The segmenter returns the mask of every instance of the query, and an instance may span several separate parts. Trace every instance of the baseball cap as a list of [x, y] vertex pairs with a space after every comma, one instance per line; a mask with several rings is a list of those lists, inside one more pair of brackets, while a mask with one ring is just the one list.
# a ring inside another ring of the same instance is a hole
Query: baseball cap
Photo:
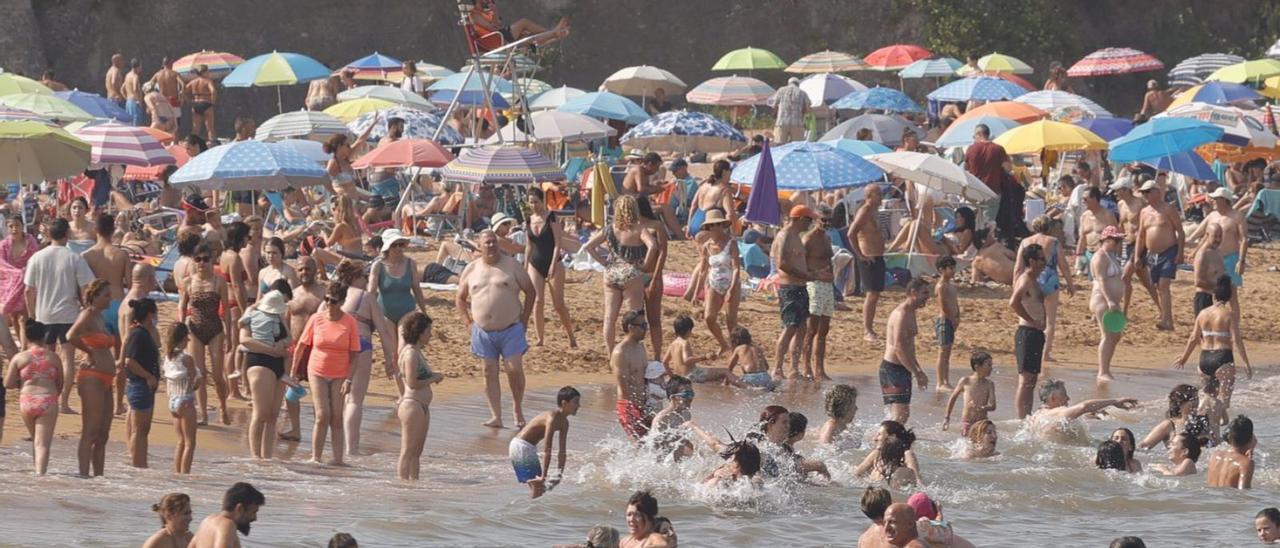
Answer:
[[792, 207], [789, 213], [789, 218], [794, 218], [807, 217], [813, 219], [821, 218], [810, 208], [803, 205], [797, 205]]
[[1228, 188], [1224, 186], [1216, 189], [1209, 193], [1209, 197], [1214, 199], [1221, 198], [1234, 201], [1235, 197], [1232, 191]]

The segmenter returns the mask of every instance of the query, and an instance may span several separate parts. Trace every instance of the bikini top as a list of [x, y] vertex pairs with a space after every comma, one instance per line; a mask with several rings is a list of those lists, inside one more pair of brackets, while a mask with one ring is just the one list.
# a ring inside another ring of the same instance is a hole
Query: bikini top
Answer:
[[606, 228], [606, 234], [609, 245], [609, 249], [616, 259], [635, 264], [639, 264], [643, 262], [647, 254], [648, 250], [647, 246], [643, 244], [630, 246], [622, 245], [614, 232], [612, 224]]
[[116, 337], [104, 332], [88, 333], [82, 335], [81, 339], [84, 345], [93, 349], [109, 349], [115, 346], [116, 342]]
[[45, 381], [57, 383], [58, 373], [57, 368], [48, 359], [45, 353], [42, 349], [31, 349], [33, 360], [20, 370], [20, 378], [23, 383], [35, 381]]
[[415, 355], [415, 372], [417, 380], [425, 380], [429, 379], [432, 373], [425, 357], [420, 351], [410, 346], [406, 346], [404, 350], [413, 351]]

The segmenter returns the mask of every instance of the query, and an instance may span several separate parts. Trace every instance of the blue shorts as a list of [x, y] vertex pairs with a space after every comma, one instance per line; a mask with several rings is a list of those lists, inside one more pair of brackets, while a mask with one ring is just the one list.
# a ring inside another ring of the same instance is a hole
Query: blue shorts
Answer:
[[106, 329], [111, 335], [120, 336], [119, 321], [119, 312], [122, 300], [118, 299], [112, 299], [108, 307], [104, 310], [101, 313]]
[[1225, 272], [1232, 280], [1233, 287], [1241, 287], [1243, 284], [1243, 277], [1237, 272], [1237, 267], [1239, 260], [1239, 254], [1238, 252], [1229, 254], [1223, 256]]
[[145, 381], [138, 378], [129, 377], [125, 387], [125, 395], [130, 409], [137, 411], [149, 411], [153, 409], [155, 400], [155, 391], [150, 388]]
[[509, 444], [509, 455], [518, 483], [524, 483], [542, 476], [541, 466], [538, 458], [536, 446], [521, 438], [515, 436]]
[[124, 107], [129, 119], [130, 124], [134, 126], [142, 126], [143, 124], [145, 110], [139, 101], [132, 99], [126, 99]]
[[1154, 254], [1148, 253], [1145, 259], [1146, 264], [1150, 271], [1151, 282], [1156, 283], [1165, 278], [1172, 280], [1176, 278], [1177, 266], [1176, 262], [1178, 247], [1175, 245], [1158, 254]]
[[476, 324], [472, 323], [470, 349], [475, 356], [485, 360], [496, 360], [500, 358], [509, 358], [522, 355], [529, 350], [525, 334], [525, 327], [523, 323], [517, 322], [502, 330], [490, 331], [482, 329]]
[[936, 318], [934, 323], [935, 333], [938, 345], [942, 347], [948, 347], [954, 345], [955, 335], [955, 326], [949, 319], [941, 318]]
[[769, 373], [765, 371], [758, 372], [743, 374], [741, 378], [742, 382], [748, 385], [767, 389], [771, 389], [773, 386], [773, 381]]

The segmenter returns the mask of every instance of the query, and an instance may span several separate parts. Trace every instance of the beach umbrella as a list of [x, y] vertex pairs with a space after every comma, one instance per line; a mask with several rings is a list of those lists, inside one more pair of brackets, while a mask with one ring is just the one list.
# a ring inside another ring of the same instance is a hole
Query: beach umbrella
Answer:
[[501, 93], [510, 93], [513, 89], [513, 84], [508, 80], [499, 76], [487, 74], [474, 74], [469, 77], [467, 73], [456, 73], [439, 80], [428, 86], [427, 91], [445, 91], [450, 90], [454, 91], [465, 88], [467, 90], [479, 90], [483, 88], [482, 77], [492, 90]]
[[1238, 108], [1200, 103], [1191, 103], [1169, 109], [1154, 118], [1164, 117], [1187, 118], [1207, 122], [1222, 128], [1224, 132], [1219, 140], [1224, 143], [1241, 147], [1248, 146], [1263, 148], [1274, 148], [1277, 143], [1277, 136], [1265, 129], [1261, 122], [1254, 118], [1246, 115]]
[[1171, 171], [1197, 180], [1214, 181], [1220, 181], [1219, 177], [1200, 155], [1192, 151], [1185, 151], [1156, 159], [1146, 160], [1141, 162], [1162, 171]]
[[[823, 143], [796, 142], [773, 148], [769, 159], [772, 163], [777, 189], [804, 191], [830, 190], [859, 187], [884, 178], [883, 171], [858, 155]], [[763, 154], [758, 154], [736, 164], [731, 175], [731, 181], [742, 184], [752, 184], [759, 169], [757, 165], [762, 160]]]
[[175, 163], [175, 158], [154, 138], [141, 128], [113, 122], [85, 126], [72, 134], [91, 145], [90, 161], [94, 164], [111, 165], [121, 164], [147, 167], [161, 165], [171, 165]]
[[587, 141], [609, 137], [617, 134], [617, 130], [598, 120], [580, 114], [552, 110], [535, 112], [529, 118], [529, 122], [526, 127], [532, 127], [532, 133], [527, 133], [517, 128], [517, 124], [508, 124], [487, 142], [496, 143], [500, 133], [502, 141], [517, 142], [531, 142], [546, 143], [568, 141]]
[[504, 109], [511, 107], [510, 103], [500, 92], [492, 92], [486, 95], [482, 89], [467, 89], [465, 90], [446, 90], [434, 92], [430, 97], [431, 102], [443, 106], [449, 105], [455, 101], [461, 105], [491, 108]]
[[635, 126], [621, 137], [620, 142], [627, 146], [650, 150], [676, 151], [684, 153], [695, 152], [722, 152], [731, 151], [746, 143], [747, 139], [742, 133], [726, 122], [708, 114], [681, 110], [661, 113]]
[[17, 94], [22, 93], [31, 93], [49, 95], [53, 93], [50, 89], [38, 81], [15, 74], [9, 73], [2, 73], [0, 76], [0, 96]]
[[866, 68], [861, 60], [850, 54], [828, 50], [804, 56], [784, 69], [787, 72], [801, 74], [833, 73], [860, 70]]
[[775, 226], [781, 226], [781, 215], [778, 197], [776, 177], [770, 142], [766, 140], [758, 157], [757, 164], [758, 168], [751, 182], [752, 191], [749, 195], [744, 217], [749, 222]]
[[[510, 59], [511, 67], [511, 73], [517, 76], [532, 74], [541, 68], [539, 64], [528, 56], [521, 54], [513, 54]], [[487, 53], [481, 56], [481, 67], [506, 67], [508, 62], [508, 52], [493, 52]], [[470, 70], [473, 62], [470, 58], [460, 69], [464, 72]]]
[[863, 58], [863, 62], [871, 70], [885, 71], [900, 70], [919, 60], [929, 58], [933, 56], [932, 52], [922, 47], [909, 44], [897, 44], [883, 47], [874, 51]]
[[605, 79], [602, 85], [605, 90], [625, 96], [638, 96], [645, 97], [654, 95], [656, 89], [662, 88], [669, 96], [681, 93], [688, 87], [685, 83], [673, 74], [661, 68], [644, 65], [622, 68]]
[[1048, 112], [1071, 107], [1083, 109], [1096, 117], [1112, 117], [1111, 113], [1093, 101], [1085, 97], [1064, 91], [1056, 90], [1046, 90], [1027, 93], [1013, 99], [1013, 101], [1027, 104]]
[[1045, 150], [1058, 151], [1103, 150], [1108, 149], [1108, 142], [1088, 130], [1074, 124], [1047, 120], [1041, 120], [1008, 130], [992, 140], [997, 144], [1003, 146], [1007, 154], [1025, 154], [1038, 153]]
[[748, 77], [735, 76], [714, 78], [700, 84], [686, 94], [686, 99], [689, 103], [698, 104], [724, 106], [747, 106], [763, 104], [775, 93], [774, 89], [762, 81]]
[[502, 95], [510, 102], [515, 102], [515, 90], [519, 90], [523, 95], [525, 99], [531, 102], [542, 94], [555, 88], [544, 81], [531, 78], [517, 78], [513, 84], [513, 92]]
[[370, 98], [362, 98], [337, 103], [323, 110], [324, 113], [332, 116], [345, 123], [348, 123], [367, 113], [383, 110], [397, 106], [397, 104], [386, 100]]
[[871, 155], [866, 158], [892, 176], [918, 183], [929, 189], [951, 195], [959, 196], [968, 201], [977, 203], [997, 198], [993, 191], [981, 181], [958, 165], [940, 156], [915, 152], [902, 151]]
[[1269, 47], [1266, 53], [1266, 57], [1271, 58], [1280, 59], [1280, 39], [1279, 39]]
[[1027, 93], [1025, 89], [1015, 84], [999, 78], [984, 76], [973, 76], [959, 79], [940, 87], [927, 95], [930, 100], [943, 102], [998, 101], [1016, 98]]
[[50, 181], [78, 174], [90, 163], [91, 146], [60, 128], [34, 121], [0, 121], [0, 182], [17, 182]]
[[922, 108], [908, 97], [905, 93], [891, 88], [881, 87], [876, 87], [851, 93], [834, 102], [831, 107], [835, 109], [846, 110], [864, 110], [869, 109], [882, 110], [888, 112], [923, 112]]
[[853, 139], [840, 138], [836, 139], [820, 141], [818, 142], [864, 157], [868, 155], [893, 151], [887, 147], [874, 141], [861, 141]]
[[1146, 72], [1164, 69], [1164, 64], [1153, 56], [1138, 50], [1130, 48], [1103, 48], [1085, 56], [1068, 69], [1067, 75], [1074, 78], [1124, 74]]
[[184, 145], [174, 144], [164, 148], [174, 159], [174, 163], [149, 166], [128, 165], [125, 170], [123, 177], [124, 180], [145, 181], [150, 181], [159, 180], [162, 176], [163, 172], [172, 165], [176, 167], [181, 167], [191, 160]]
[[1133, 127], [1133, 122], [1125, 118], [1098, 117], [1094, 118], [1087, 118], [1073, 122], [1074, 124], [1089, 130], [1100, 137], [1108, 141], [1112, 141], [1126, 135]]
[[441, 169], [440, 174], [444, 180], [476, 184], [530, 184], [563, 181], [567, 177], [553, 162], [532, 149], [514, 146], [470, 148]]
[[32, 121], [46, 124], [47, 125], [56, 125], [53, 120], [24, 109], [4, 106], [0, 106], [0, 121]]
[[181, 78], [189, 80], [195, 77], [195, 68], [200, 65], [205, 65], [208, 69], [208, 76], [215, 80], [222, 79], [238, 66], [246, 61], [242, 58], [231, 53], [204, 50], [186, 55], [172, 62], [172, 68]]
[[11, 95], [0, 96], [0, 105], [25, 110], [57, 122], [93, 121], [96, 117], [68, 101], [55, 96], [35, 93], [20, 93]]
[[1203, 83], [1205, 78], [1220, 68], [1244, 62], [1244, 58], [1238, 55], [1218, 53], [1206, 53], [1185, 59], [1177, 64], [1167, 73], [1170, 86], [1179, 86], [1188, 87]]
[[1216, 105], [1228, 105], [1239, 102], [1245, 102], [1263, 99], [1262, 95], [1252, 88], [1241, 84], [1219, 81], [1211, 81], [1204, 84], [1194, 86], [1179, 94], [1170, 104], [1168, 108], [1173, 108], [1192, 103], [1200, 103]]
[[1280, 76], [1271, 77], [1264, 80], [1264, 85], [1258, 92], [1268, 98], [1276, 99], [1280, 99]]
[[[418, 60], [415, 64], [415, 78], [425, 83], [432, 83], [455, 74], [452, 69]], [[358, 80], [370, 80], [391, 82], [397, 84], [401, 83], [405, 77], [401, 66], [390, 70], [371, 70], [367, 69], [356, 70], [353, 79]], [[342, 70], [334, 71], [333, 75], [340, 75]]]
[[192, 159], [171, 176], [170, 183], [176, 187], [192, 186], [205, 191], [219, 191], [277, 190], [291, 187], [298, 188], [314, 185], [328, 184], [330, 180], [325, 169], [288, 145], [277, 143], [248, 140], [228, 143], [211, 148]]
[[1155, 159], [1194, 149], [1201, 145], [1219, 140], [1224, 133], [1223, 128], [1210, 123], [1188, 118], [1170, 117], [1155, 117], [1147, 122], [1137, 126], [1126, 135], [1110, 142], [1109, 161], [1122, 163]]
[[[514, 88], [511, 82], [498, 76], [486, 74], [476, 74], [458, 73], [436, 82], [426, 89], [433, 92], [430, 98], [431, 102], [440, 105], [449, 105], [457, 94], [457, 103], [475, 106], [491, 106], [499, 109], [508, 108], [511, 104], [501, 95], [505, 93], [511, 93]], [[486, 83], [489, 90], [487, 105], [485, 91]]]
[[405, 123], [403, 138], [413, 138], [432, 139], [444, 145], [462, 145], [465, 140], [463, 136], [446, 124], [439, 112], [427, 112], [411, 108], [395, 107], [378, 112], [365, 114], [347, 125], [347, 129], [356, 135], [362, 134], [377, 118], [377, 122], [369, 136], [369, 141], [378, 141], [387, 134], [389, 118], [401, 118]]
[[896, 146], [901, 144], [904, 131], [911, 131], [921, 138], [926, 134], [919, 127], [899, 117], [880, 114], [864, 114], [845, 121], [823, 135], [820, 141], [825, 141], [837, 139], [856, 139], [859, 131], [863, 129], [871, 130], [873, 140], [886, 146]]
[[140, 126], [140, 129], [152, 136], [156, 140], [162, 144], [170, 143], [174, 141], [175, 137], [173, 134], [150, 126]]
[[761, 70], [783, 69], [788, 66], [775, 54], [767, 50], [757, 48], [747, 47], [725, 53], [710, 70], [716, 71]]
[[399, 105], [428, 110], [435, 110], [435, 106], [418, 94], [394, 86], [380, 85], [364, 85], [340, 92], [337, 96], [338, 101], [349, 101], [366, 98], [388, 101]]
[[412, 167], [427, 168], [442, 167], [454, 160], [454, 156], [448, 151], [435, 142], [427, 139], [401, 139], [396, 141], [380, 145], [353, 162], [352, 167], [356, 169], [379, 168], [407, 168]]
[[974, 141], [973, 135], [977, 125], [986, 125], [989, 131], [989, 137], [994, 139], [1009, 130], [1018, 127], [1020, 123], [1010, 119], [996, 116], [981, 116], [961, 121], [953, 122], [943, 134], [939, 137], [935, 143], [938, 147], [961, 147], [971, 145]]
[[321, 165], [327, 165], [328, 160], [332, 158], [332, 155], [324, 151], [324, 144], [316, 141], [303, 139], [283, 139], [275, 142], [283, 145], [287, 145], [309, 159]]
[[254, 139], [265, 141], [275, 141], [291, 138], [306, 139], [321, 142], [325, 142], [333, 135], [350, 133], [342, 121], [328, 114], [322, 112], [302, 110], [276, 115], [258, 126]]
[[1047, 117], [1047, 112], [1033, 106], [1018, 102], [1010, 101], [999, 101], [982, 105], [969, 110], [956, 119], [953, 123], [983, 116], [995, 116], [1010, 119], [1022, 123], [1029, 122]]
[[375, 52], [369, 55], [353, 61], [344, 66], [343, 69], [347, 70], [375, 72], [387, 73], [393, 71], [400, 71], [403, 75], [402, 61], [379, 53]]
[[583, 90], [566, 86], [557, 88], [553, 88], [539, 94], [530, 102], [529, 107], [530, 111], [553, 110], [562, 105], [570, 99], [587, 94]]
[[799, 87], [809, 98], [811, 107], [829, 105], [839, 99], [857, 91], [867, 90], [866, 86], [854, 80], [841, 76], [828, 73], [819, 73], [805, 78], [800, 82]]
[[605, 91], [588, 93], [569, 100], [556, 109], [559, 111], [572, 112], [598, 118], [618, 120], [624, 121], [628, 124], [639, 124], [650, 117], [637, 103], [620, 95]]
[[132, 118], [125, 110], [116, 103], [98, 94], [84, 92], [77, 90], [54, 92], [53, 96], [67, 101], [83, 110], [96, 118], [108, 118], [127, 123], [132, 123]]
[[225, 87], [276, 87], [277, 93], [278, 112], [283, 112], [283, 107], [280, 86], [304, 83], [319, 79], [329, 78], [330, 70], [319, 62], [302, 54], [272, 51], [272, 53], [260, 55], [244, 62], [237, 66], [221, 81]]
[[992, 53], [979, 58], [977, 62], [977, 70], [981, 72], [1007, 73], [1018, 74], [1031, 74], [1035, 71], [1029, 65], [1017, 58], [1003, 54], [997, 53]]
[[1215, 80], [1235, 83], [1258, 82], [1274, 76], [1280, 75], [1280, 60], [1268, 58], [1264, 58], [1235, 64], [1220, 68], [1204, 79], [1209, 82]]
[[902, 69], [899, 73], [899, 77], [906, 79], [929, 78], [941, 78], [954, 76], [957, 70], [965, 64], [955, 58], [947, 57], [942, 58], [922, 59], [914, 62]]

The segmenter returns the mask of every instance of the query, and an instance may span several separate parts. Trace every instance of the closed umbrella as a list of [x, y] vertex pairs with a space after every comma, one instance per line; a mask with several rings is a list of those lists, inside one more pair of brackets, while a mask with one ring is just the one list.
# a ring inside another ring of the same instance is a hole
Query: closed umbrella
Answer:
[[[500, 131], [502, 141], [517, 142], [523, 141], [543, 143], [585, 141], [606, 138], [617, 134], [617, 130], [593, 118], [575, 113], [559, 111], [541, 111], [533, 113], [530, 117], [528, 126], [532, 127], [532, 134], [523, 132], [513, 124], [509, 124]], [[496, 134], [489, 142], [498, 142]]]
[[565, 86], [557, 88], [553, 88], [537, 95], [537, 97], [531, 100], [529, 107], [531, 111], [553, 110], [562, 105], [570, 99], [586, 94], [587, 92], [580, 89]]
[[1041, 120], [1008, 130], [994, 139], [995, 143], [1003, 147], [1008, 154], [1023, 154], [1038, 153], [1045, 150], [1058, 151], [1102, 150], [1108, 149], [1108, 143], [1088, 130], [1076, 125], [1057, 121]]
[[775, 54], [767, 50], [757, 48], [748, 47], [725, 53], [710, 70], [717, 71], [742, 71], [784, 69], [787, 65]]
[[1211, 81], [1204, 84], [1197, 85], [1186, 90], [1177, 96], [1168, 108], [1173, 108], [1192, 103], [1200, 103], [1216, 105], [1229, 105], [1235, 103], [1264, 99], [1262, 95], [1252, 88], [1244, 85], [1234, 83], [1218, 81]]
[[114, 102], [98, 94], [84, 92], [77, 90], [54, 92], [53, 96], [67, 101], [83, 110], [96, 118], [107, 118], [131, 124], [132, 118], [124, 109]]
[[798, 86], [809, 98], [811, 107], [816, 107], [828, 105], [854, 92], [869, 89], [857, 81], [841, 76], [829, 73], [813, 74], [803, 79]]
[[1011, 119], [1021, 123], [1025, 123], [1044, 118], [1049, 114], [1045, 111], [1023, 103], [1011, 101], [1000, 101], [985, 104], [969, 110], [959, 117], [952, 123], [958, 123], [973, 118], [984, 116], [996, 116]]
[[984, 183], [953, 162], [936, 155], [905, 151], [870, 155], [866, 159], [893, 176], [921, 184], [927, 188], [946, 194], [958, 196], [971, 202], [983, 202], [998, 197]]
[[885, 71], [893, 71], [900, 70], [919, 60], [928, 58], [933, 56], [932, 52], [922, 47], [909, 44], [898, 44], [883, 47], [874, 51], [863, 58], [863, 62], [872, 70]]
[[276, 87], [277, 92], [278, 112], [284, 112], [279, 86], [300, 84], [329, 77], [330, 70], [318, 61], [301, 54], [286, 52], [273, 52], [255, 57], [237, 66], [223, 79], [222, 84], [227, 87]]
[[1164, 64], [1153, 56], [1132, 48], [1103, 48], [1087, 55], [1068, 69], [1067, 75], [1074, 78], [1124, 74], [1146, 72], [1164, 69]]
[[0, 96], [17, 94], [22, 93], [31, 93], [47, 95], [54, 93], [47, 87], [35, 80], [11, 73], [0, 73]]
[[995, 138], [1006, 132], [1019, 126], [1020, 123], [1010, 119], [996, 116], [981, 116], [962, 121], [954, 122], [947, 129], [937, 140], [935, 144], [939, 147], [962, 147], [970, 145], [974, 142], [974, 133], [978, 124], [987, 126], [990, 138]]
[[434, 141], [423, 139], [402, 139], [381, 145], [363, 155], [351, 165], [356, 169], [379, 168], [442, 167], [454, 160], [454, 156]]
[[864, 114], [843, 122], [822, 136], [821, 141], [845, 138], [850, 139], [856, 139], [860, 130], [867, 129], [871, 131], [873, 140], [887, 146], [896, 146], [901, 144], [904, 131], [911, 131], [921, 138], [926, 134], [919, 127], [899, 117], [880, 114]]
[[370, 98], [361, 98], [337, 103], [323, 110], [324, 113], [334, 117], [343, 122], [348, 123], [365, 114], [387, 109], [397, 106], [397, 104], [386, 100]]
[[989, 101], [998, 101], [1012, 99], [1026, 94], [1026, 90], [1015, 84], [999, 78], [984, 76], [977, 76], [963, 78], [949, 83], [928, 94], [927, 98], [933, 101], [948, 102]]
[[1235, 64], [1218, 69], [1204, 79], [1208, 81], [1218, 80], [1235, 83], [1259, 82], [1273, 76], [1280, 75], [1280, 60], [1265, 58]]
[[449, 181], [477, 184], [530, 184], [561, 181], [565, 180], [565, 174], [551, 161], [532, 149], [514, 146], [468, 149], [439, 171], [442, 178]]
[[598, 118], [620, 120], [630, 124], [637, 124], [649, 118], [648, 114], [636, 103], [622, 96], [607, 91], [588, 93], [565, 102], [557, 110], [567, 112], [572, 112]]
[[1095, 118], [1087, 118], [1073, 122], [1075, 124], [1091, 131], [1100, 137], [1110, 142], [1127, 134], [1133, 127], [1133, 123], [1130, 119], [1120, 118], [1099, 117]]
[[86, 126], [73, 134], [91, 145], [91, 163], [107, 165], [129, 165], [145, 167], [175, 164], [175, 158], [154, 138], [142, 128], [111, 122]]
[[1027, 104], [1043, 110], [1047, 112], [1065, 108], [1081, 108], [1096, 117], [1112, 117], [1111, 113], [1093, 101], [1085, 97], [1064, 91], [1056, 90], [1044, 90], [1024, 94], [1013, 99], [1013, 101]]
[[195, 77], [195, 68], [203, 64], [208, 70], [208, 76], [212, 79], [216, 80], [224, 78], [235, 68], [246, 61], [242, 58], [233, 54], [222, 52], [204, 50], [186, 55], [174, 61], [171, 68], [184, 79], [189, 80]]
[[307, 139], [322, 142], [326, 141], [333, 135], [350, 133], [342, 121], [328, 114], [321, 112], [303, 110], [280, 114], [272, 117], [257, 127], [255, 139], [263, 141], [275, 141], [291, 138]]
[[1110, 142], [1111, 149], [1108, 158], [1113, 162], [1131, 162], [1156, 159], [1191, 150], [1201, 145], [1217, 141], [1224, 133], [1223, 128], [1210, 123], [1188, 118], [1168, 117], [1157, 117], [1136, 127], [1125, 136]]
[[851, 93], [834, 102], [831, 106], [836, 109], [862, 110], [869, 109], [882, 110], [888, 112], [920, 112], [924, 110], [906, 95], [900, 91], [884, 87], [877, 87]]
[[[884, 178], [884, 171], [856, 154], [822, 143], [796, 142], [773, 148], [769, 159], [772, 163], [778, 189], [805, 191], [828, 190], [859, 187]], [[759, 169], [757, 164], [762, 161], [763, 154], [759, 154], [738, 163], [733, 170], [730, 181], [751, 185]]]
[[660, 88], [669, 94], [680, 94], [688, 87], [685, 83], [673, 74], [661, 68], [644, 65], [622, 68], [605, 79], [603, 86], [605, 90], [625, 96], [639, 96], [643, 98], [654, 95], [655, 90]]
[[54, 121], [64, 123], [80, 121], [93, 121], [96, 117], [66, 100], [55, 96], [35, 93], [21, 93], [17, 94], [0, 96], [0, 105], [26, 110]]
[[90, 162], [91, 146], [60, 128], [33, 121], [0, 121], [0, 183], [39, 181], [45, 180], [50, 181], [80, 173]]
[[721, 152], [730, 151], [746, 143], [747, 139], [743, 134], [728, 123], [705, 113], [685, 111], [671, 111], [657, 115], [637, 125], [621, 137], [620, 142], [627, 146], [650, 150], [676, 151], [684, 153], [699, 152]]
[[340, 92], [337, 96], [338, 101], [349, 101], [364, 98], [377, 99], [391, 102], [396, 104], [430, 111], [435, 109], [434, 105], [419, 95], [395, 86], [379, 85], [364, 85]]
[[744, 218], [749, 222], [775, 226], [781, 226], [781, 216], [777, 190], [775, 167], [772, 157], [770, 142], [766, 140], [758, 157], [757, 168], [751, 182], [752, 191], [749, 196]]
[[1185, 59], [1177, 64], [1168, 73], [1169, 85], [1177, 87], [1189, 87], [1203, 83], [1205, 78], [1220, 68], [1244, 62], [1244, 58], [1238, 55], [1219, 53], [1206, 53]]
[[375, 113], [364, 114], [346, 126], [349, 131], [357, 135], [362, 134], [377, 118], [377, 124], [369, 135], [369, 140], [376, 142], [388, 134], [388, 121], [393, 118], [399, 118], [405, 122], [403, 138], [415, 138], [432, 139], [444, 145], [462, 145], [465, 140], [463, 136], [447, 124], [438, 112], [427, 112], [411, 108], [395, 107]]
[[865, 64], [855, 56], [841, 52], [826, 50], [802, 57], [783, 70], [787, 72], [801, 74], [814, 74], [844, 72], [865, 69]]
[[764, 104], [774, 94], [775, 90], [763, 81], [748, 77], [741, 77], [735, 76], [715, 78], [700, 84], [686, 94], [686, 102], [697, 104], [725, 106], [748, 106]]
[[171, 176], [170, 183], [176, 187], [192, 186], [204, 191], [218, 191], [275, 190], [325, 184], [330, 180], [325, 169], [288, 145], [251, 140], [227, 143], [210, 149], [192, 159]]
[[942, 78], [954, 76], [957, 70], [965, 64], [955, 58], [947, 57], [931, 59], [922, 59], [914, 62], [902, 69], [899, 73], [899, 77], [905, 79], [932, 78]]

